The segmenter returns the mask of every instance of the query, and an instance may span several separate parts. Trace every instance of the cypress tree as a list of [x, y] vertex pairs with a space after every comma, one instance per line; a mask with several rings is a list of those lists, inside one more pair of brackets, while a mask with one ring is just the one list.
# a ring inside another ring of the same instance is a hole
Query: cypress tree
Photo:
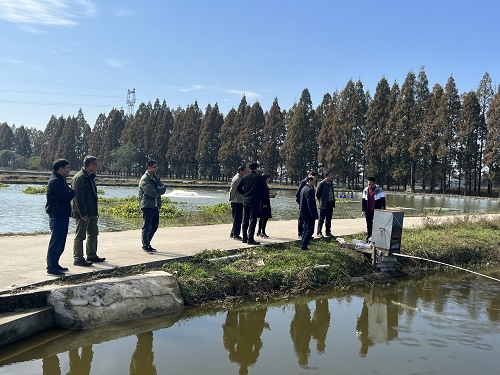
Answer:
[[489, 186], [495, 184], [500, 185], [500, 86], [490, 102], [486, 116], [488, 127], [488, 129], [485, 146], [484, 161], [488, 168], [488, 174]]
[[271, 107], [267, 114], [262, 134], [262, 151], [259, 159], [264, 169], [271, 175], [271, 179], [276, 180], [279, 178], [280, 182], [282, 171], [280, 167], [282, 166], [282, 160], [280, 153], [285, 137], [285, 126], [283, 114], [278, 103], [278, 98], [275, 98]]

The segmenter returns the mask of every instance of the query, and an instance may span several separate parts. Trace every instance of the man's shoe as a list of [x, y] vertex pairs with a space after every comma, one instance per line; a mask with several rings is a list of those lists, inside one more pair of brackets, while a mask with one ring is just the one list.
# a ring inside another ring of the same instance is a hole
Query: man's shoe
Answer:
[[77, 261], [76, 260], [73, 264], [76, 266], [80, 266], [87, 267], [92, 266], [93, 263], [84, 259], [81, 260]]
[[58, 270], [62, 272], [66, 272], [70, 270], [69, 269], [65, 267], [63, 267], [59, 265], [57, 266], [57, 270]]
[[318, 233], [317, 236], [319, 238], [323, 238], [324, 236], [323, 237], [322, 233]]
[[269, 237], [266, 233], [262, 233], [261, 236], [263, 238], [269, 238]]
[[157, 250], [150, 245], [149, 244], [148, 249], [150, 252], [157, 252]]
[[302, 235], [299, 234], [298, 237], [299, 240], [302, 240]]
[[242, 241], [242, 243], [247, 243], [248, 241], [248, 239], [247, 238], [243, 238]]
[[335, 237], [330, 233], [326, 233], [325, 236], [326, 237]]
[[247, 243], [250, 245], [260, 245], [260, 242], [256, 241], [252, 238], [250, 238]]
[[242, 241], [242, 237], [238, 235], [238, 236], [233, 237], [233, 239], [237, 240]]
[[151, 254], [155, 252], [153, 251], [149, 248], [147, 247], [143, 247], [142, 250], [147, 253]]
[[97, 256], [98, 257], [91, 258], [87, 258], [87, 261], [94, 262], [103, 262], [107, 259], [106, 258], [102, 258]]
[[234, 238], [234, 236], [232, 232], [230, 235], [230, 238]]
[[301, 250], [308, 250], [308, 247], [301, 247]]
[[54, 276], [65, 276], [65, 273], [61, 271], [56, 269], [55, 270], [51, 269], [53, 270], [47, 270], [47, 275]]

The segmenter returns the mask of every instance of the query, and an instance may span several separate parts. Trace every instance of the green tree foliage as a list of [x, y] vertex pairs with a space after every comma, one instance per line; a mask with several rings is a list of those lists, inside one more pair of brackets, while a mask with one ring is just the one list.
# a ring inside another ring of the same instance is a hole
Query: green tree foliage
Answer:
[[281, 181], [283, 161], [280, 155], [280, 151], [284, 143], [286, 131], [283, 113], [278, 103], [278, 99], [276, 97], [266, 117], [265, 124], [262, 133], [262, 151], [259, 158], [260, 163], [263, 170], [270, 174], [272, 180], [277, 180], [278, 175]]
[[445, 99], [444, 90], [441, 85], [435, 84], [424, 105], [424, 112], [420, 122], [419, 131], [419, 144], [418, 153], [416, 157], [417, 163], [416, 176], [421, 182], [423, 191], [429, 186], [430, 193], [434, 191], [440, 179], [443, 166], [443, 160], [447, 153], [447, 150], [443, 131], [444, 127]]
[[196, 158], [196, 153], [198, 146], [198, 142], [201, 125], [202, 114], [196, 102], [188, 106], [186, 110], [178, 113], [175, 117], [172, 133], [168, 146], [167, 157], [170, 163], [172, 170], [176, 177], [180, 178], [184, 177], [197, 178], [198, 166]]
[[173, 115], [170, 109], [167, 105], [165, 101], [163, 101], [156, 125], [153, 137], [152, 152], [152, 156], [154, 160], [157, 160], [160, 166], [158, 174], [165, 175], [168, 173], [168, 162], [166, 158], [168, 145], [173, 127], [174, 120]]
[[80, 108], [77, 115], [73, 120], [75, 126], [75, 130], [77, 135], [75, 139], [75, 160], [78, 164], [71, 164], [75, 167], [83, 165], [83, 161], [85, 156], [89, 154], [90, 149], [89, 144], [91, 133], [91, 128], [84, 116], [82, 109]]
[[262, 148], [262, 143], [263, 131], [265, 123], [265, 118], [263, 110], [258, 100], [250, 109], [244, 119], [242, 133], [244, 141], [241, 144], [242, 155], [244, 160], [248, 163], [259, 161]]
[[219, 110], [217, 102], [213, 108], [209, 105], [207, 106], [204, 117], [202, 121], [201, 129], [196, 156], [200, 167], [199, 171], [200, 177], [209, 180], [218, 179], [220, 174], [220, 164], [218, 156], [221, 145], [219, 134], [224, 121], [223, 117]]
[[[480, 82], [476, 93], [481, 106], [481, 117], [477, 137], [477, 141], [479, 145], [479, 153], [477, 161], [477, 169], [476, 173], [478, 186], [477, 191], [479, 196], [481, 193], [481, 185], [483, 165], [483, 152], [484, 152], [488, 128], [486, 122], [486, 115], [490, 103], [494, 95], [492, 80], [488, 72], [486, 72]], [[490, 183], [488, 186], [488, 193], [492, 192]]]
[[43, 141], [41, 153], [41, 162], [43, 167], [49, 170], [52, 168], [52, 164], [56, 157], [59, 140], [61, 137], [64, 127], [65, 120], [62, 116], [58, 118], [52, 116], [47, 125], [43, 135]]
[[498, 104], [489, 74], [485, 73], [475, 93], [459, 94], [452, 75], [444, 87], [436, 83], [430, 93], [428, 78], [422, 65], [417, 77], [410, 71], [401, 88], [396, 81], [391, 88], [385, 76], [378, 83], [373, 100], [360, 81], [350, 80], [342, 91], [324, 95], [321, 103], [314, 109], [308, 88], [303, 90], [299, 101], [289, 109], [281, 109], [276, 98], [269, 111], [264, 112], [258, 101], [250, 106], [244, 95], [236, 109], [232, 108], [224, 117], [217, 104], [213, 107], [209, 104], [203, 114], [196, 103], [183, 108], [170, 109], [164, 101], [141, 103], [134, 116], [125, 116], [122, 110], [113, 109], [109, 114], [100, 114], [91, 130], [80, 108], [76, 116], [51, 116], [44, 131], [0, 123], [0, 148], [4, 148], [3, 157], [9, 168], [50, 169], [55, 158], [63, 157], [69, 160], [75, 170], [81, 165], [85, 155], [94, 154], [100, 159], [100, 173], [141, 174], [147, 159], [156, 159], [160, 165], [159, 173], [170, 176], [222, 180], [230, 179], [240, 165], [256, 161], [278, 181], [297, 182], [310, 170], [332, 169], [336, 180], [350, 188], [360, 187], [362, 176], [373, 175], [385, 189], [415, 187], [416, 183], [425, 191], [444, 193], [450, 191], [451, 181], [457, 178], [468, 194], [481, 194], [481, 176], [488, 173], [488, 193], [498, 182]]
[[13, 150], [14, 148], [15, 137], [11, 127], [5, 122], [1, 124], [0, 125], [0, 150]]
[[367, 112], [367, 117], [365, 131], [365, 143], [364, 147], [365, 165], [365, 173], [366, 177], [373, 176], [382, 187], [385, 182], [389, 181], [389, 172], [390, 168], [388, 160], [385, 156], [387, 152], [386, 150], [388, 145], [389, 131], [388, 124], [391, 111], [390, 104], [390, 100], [391, 90], [387, 79], [384, 77], [378, 82], [373, 100]]
[[460, 190], [460, 184], [463, 178], [465, 185], [466, 194], [470, 195], [474, 185], [477, 161], [479, 152], [477, 140], [477, 135], [480, 127], [481, 119], [480, 104], [477, 96], [475, 92], [470, 92], [463, 95], [463, 104], [457, 124], [457, 144], [458, 148], [457, 157], [457, 161], [459, 176], [459, 192]]
[[293, 109], [292, 114], [284, 144], [282, 150], [282, 157], [284, 158], [287, 169], [287, 175], [290, 179], [292, 183], [300, 181], [305, 176], [309, 170], [317, 170], [317, 153], [314, 152], [317, 148], [316, 136], [317, 130], [314, 117], [314, 112], [309, 91], [306, 87], [302, 92], [299, 102]]
[[99, 171], [104, 172], [104, 171], [111, 172], [110, 167], [112, 161], [111, 152], [121, 146], [120, 139], [125, 126], [126, 119], [123, 109], [112, 109], [106, 118], [103, 113], [99, 116], [93, 128], [89, 142], [90, 154], [97, 157], [99, 161]]
[[13, 164], [15, 163], [16, 155], [15, 151], [9, 150], [0, 150], [0, 167], [5, 168], [13, 168]]
[[487, 119], [488, 129], [485, 147], [484, 162], [488, 168], [488, 179], [490, 183], [500, 185], [500, 86], [499, 86], [489, 105], [486, 117]]
[[138, 153], [136, 148], [132, 143], [128, 143], [111, 151], [111, 159], [112, 161], [109, 170], [111, 171], [125, 174], [126, 176], [130, 176], [134, 172], [138, 173], [141, 166], [137, 163], [138, 157]]
[[221, 144], [218, 157], [221, 164], [222, 172], [228, 178], [233, 176], [236, 172], [239, 166], [243, 165], [244, 163], [243, 159], [239, 151], [240, 147], [239, 146], [243, 139], [241, 135], [241, 130], [238, 126], [237, 115], [236, 109], [232, 108], [225, 117], [219, 136]]
[[411, 191], [415, 191], [415, 183], [417, 174], [422, 178], [425, 173], [425, 168], [422, 167], [424, 155], [422, 151], [422, 142], [420, 141], [424, 125], [424, 120], [427, 102], [430, 95], [428, 78], [422, 65], [415, 86], [415, 109], [414, 113], [415, 119], [415, 132], [414, 136], [410, 141], [411, 171], [411, 179], [410, 183], [411, 187]]
[[365, 118], [367, 109], [364, 91], [360, 81], [356, 84], [350, 79], [345, 88], [341, 91], [338, 105], [335, 106], [336, 110], [328, 111], [327, 116], [324, 121], [324, 126], [328, 127], [328, 131], [331, 136], [329, 143], [324, 146], [328, 150], [324, 159], [326, 161], [325, 168], [332, 170], [335, 177], [340, 180], [350, 188], [357, 183], [362, 169], [363, 157], [363, 138]]
[[413, 160], [410, 150], [410, 144], [417, 134], [416, 127], [416, 100], [415, 96], [416, 82], [416, 75], [410, 70], [403, 84], [394, 109], [391, 113], [389, 122], [390, 126], [390, 145], [389, 149], [392, 160], [392, 169], [391, 174], [398, 187], [406, 187], [409, 183], [411, 171], [411, 164]]
[[461, 103], [460, 99], [454, 78], [450, 76], [445, 87], [445, 102], [443, 128], [443, 141], [445, 149], [446, 149], [443, 160], [443, 167], [440, 192], [444, 192], [449, 191], [451, 178], [452, 178], [454, 169], [454, 163], [456, 159], [456, 131], [461, 109]]
[[14, 134], [14, 148], [15, 152], [19, 155], [27, 158], [31, 157], [32, 153], [30, 138], [26, 129], [23, 125], [13, 130]]
[[[245, 138], [245, 126], [246, 118], [250, 110], [250, 107], [247, 102], [245, 94], [243, 96], [237, 109], [236, 114], [233, 125], [238, 132], [238, 137], [235, 144], [239, 155], [242, 161], [240, 164], [241, 165], [247, 164], [248, 162], [244, 155], [247, 147], [245, 142], [249, 141]], [[249, 161], [253, 162], [254, 160]]]

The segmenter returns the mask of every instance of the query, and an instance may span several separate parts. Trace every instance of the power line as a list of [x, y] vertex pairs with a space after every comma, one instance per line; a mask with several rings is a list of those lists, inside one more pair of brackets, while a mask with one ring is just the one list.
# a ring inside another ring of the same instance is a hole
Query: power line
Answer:
[[12, 92], [19, 93], [40, 94], [51, 95], [72, 96], [78, 96], [89, 97], [110, 98], [118, 98], [123, 99], [123, 96], [102, 95], [86, 94], [63, 93], [55, 92], [34, 91], [22, 90], [21, 90], [0, 89], [0, 92]]

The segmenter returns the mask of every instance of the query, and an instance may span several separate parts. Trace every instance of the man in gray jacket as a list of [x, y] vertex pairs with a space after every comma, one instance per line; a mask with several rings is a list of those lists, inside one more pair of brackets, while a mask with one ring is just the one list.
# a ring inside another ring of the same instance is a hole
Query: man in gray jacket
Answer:
[[243, 210], [244, 196], [236, 190], [243, 176], [249, 172], [246, 166], [240, 166], [236, 175], [232, 179], [229, 194], [229, 201], [231, 205], [232, 213], [233, 225], [231, 230], [230, 237], [240, 241], [243, 239], [240, 235], [243, 216]]
[[157, 251], [151, 246], [150, 242], [158, 228], [159, 222], [159, 211], [161, 207], [161, 195], [165, 193], [166, 187], [157, 176], [158, 164], [156, 160], [148, 160], [146, 167], [146, 171], [139, 181], [139, 200], [143, 218], [142, 237], [142, 250], [150, 254]]

